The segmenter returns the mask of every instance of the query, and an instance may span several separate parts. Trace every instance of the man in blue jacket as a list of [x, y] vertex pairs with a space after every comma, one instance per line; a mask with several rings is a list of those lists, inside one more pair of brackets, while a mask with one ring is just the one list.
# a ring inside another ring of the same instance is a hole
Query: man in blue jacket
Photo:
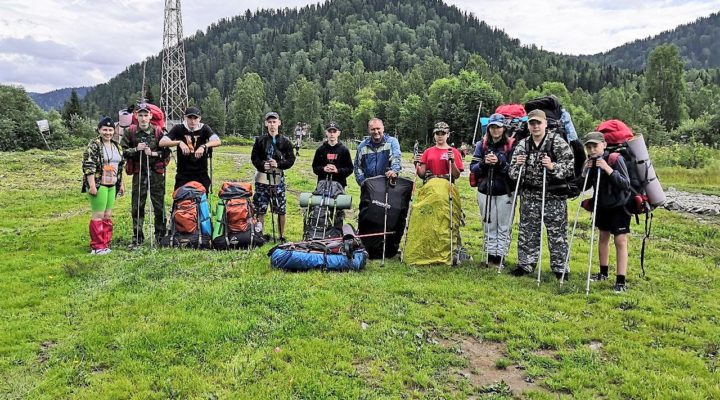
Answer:
[[363, 140], [358, 146], [354, 164], [354, 172], [356, 180], [361, 187], [365, 179], [384, 174], [387, 178], [393, 178], [397, 177], [401, 169], [401, 152], [399, 143], [397, 139], [390, 136], [384, 132], [384, 125], [382, 120], [378, 118], [373, 118], [368, 123], [368, 129], [369, 137]]

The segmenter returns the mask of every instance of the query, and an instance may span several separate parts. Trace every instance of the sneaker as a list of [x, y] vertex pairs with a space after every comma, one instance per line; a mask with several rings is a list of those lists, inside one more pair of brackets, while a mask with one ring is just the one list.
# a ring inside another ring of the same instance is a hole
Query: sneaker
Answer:
[[103, 249], [91, 250], [90, 254], [95, 255], [102, 255], [110, 253], [110, 249], [109, 248], [105, 248]]
[[599, 273], [595, 273], [597, 274], [592, 274], [590, 279], [592, 280], [590, 281], [601, 281], [608, 280], [608, 275], [606, 275]]
[[613, 289], [615, 293], [622, 293], [627, 291], [628, 289], [627, 285], [625, 284], [616, 283], [614, 286], [614, 289]]

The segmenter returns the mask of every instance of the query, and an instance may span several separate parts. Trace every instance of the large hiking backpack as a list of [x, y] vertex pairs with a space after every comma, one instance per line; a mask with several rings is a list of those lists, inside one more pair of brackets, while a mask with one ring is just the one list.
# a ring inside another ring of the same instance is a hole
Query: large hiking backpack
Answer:
[[265, 241], [262, 235], [255, 231], [256, 223], [252, 195], [252, 187], [251, 183], [224, 182], [218, 193], [219, 200], [215, 216], [215, 223], [212, 237], [213, 249], [222, 250], [257, 247], [264, 245]]
[[[527, 121], [527, 115], [523, 105], [519, 104], [505, 104], [497, 107], [494, 113], [502, 114], [506, 119], [507, 136], [514, 138], [517, 142], [528, 136]], [[481, 125], [481, 131], [483, 135], [487, 135], [487, 129], [489, 122], [489, 117], [483, 117], [480, 119]], [[477, 146], [477, 143], [472, 144]]]
[[[162, 111], [159, 107], [150, 103], [146, 103], [150, 111], [151, 117], [150, 123], [161, 130], [164, 130], [166, 126], [164, 113]], [[132, 124], [137, 124], [138, 122], [136, 117], [134, 113], [132, 115]]]
[[[503, 146], [503, 152], [505, 153], [509, 160], [513, 146], [515, 142], [515, 137], [507, 137], [504, 145]], [[471, 187], [476, 187], [482, 182], [483, 178], [477, 175], [471, 171], [469, 175], [469, 183]], [[477, 145], [480, 146], [480, 157], [483, 161], [486, 154], [487, 146], [487, 135], [484, 135], [482, 141]]]
[[272, 268], [297, 272], [314, 270], [329, 271], [358, 271], [364, 269], [368, 256], [367, 252], [363, 249], [361, 241], [356, 237], [354, 229], [349, 225], [343, 225], [341, 232], [341, 236], [333, 238], [281, 244], [274, 247], [268, 252]]
[[[579, 196], [582, 190], [578, 184], [579, 175], [575, 175], [572, 177], [561, 179], [553, 178], [551, 174], [548, 174], [546, 190], [551, 193], [568, 197], [569, 198], [574, 198]], [[558, 160], [554, 151], [554, 137], [558, 134], [553, 132], [547, 132], [545, 140], [541, 149], [537, 150], [548, 155], [554, 163]], [[525, 152], [529, 155], [532, 151], [530, 146], [531, 138], [527, 138], [525, 142]], [[585, 154], [583, 147], [583, 155]], [[578, 174], [576, 170], [574, 174]]]
[[555, 96], [545, 96], [528, 101], [525, 104], [526, 113], [537, 109], [544, 111], [547, 119], [547, 132], [558, 134], [569, 144], [574, 156], [574, 169], [575, 177], [581, 177], [585, 162], [587, 158], [584, 150], [584, 146], [579, 139], [569, 140], [566, 127], [562, 117], [564, 111], [560, 102]]
[[161, 245], [167, 247], [176, 247], [199, 248], [205, 249], [210, 248], [211, 242], [212, 227], [207, 196], [204, 186], [198, 182], [191, 181], [175, 190], [173, 194], [173, 202], [170, 221], [170, 234], [161, 240]]
[[[171, 151], [169, 148], [160, 148], [157, 150], [161, 157], [152, 167], [155, 172], [160, 174], [164, 174], [166, 168], [170, 161]], [[133, 175], [141, 172], [140, 169], [139, 160], [128, 159], [125, 165], [125, 170], [128, 175]], [[135, 143], [136, 139], [138, 125], [135, 123], [127, 128], [125, 135], [129, 135], [129, 143]], [[162, 128], [155, 126], [154, 133], [156, 141], [159, 143], [164, 134]]]
[[[385, 257], [394, 257], [398, 252], [402, 236], [404, 232], [411, 197], [413, 189], [413, 180], [397, 177], [393, 182], [389, 182], [383, 174], [365, 180], [361, 188], [361, 196], [359, 208], [358, 230], [361, 235], [375, 234], [375, 236], [363, 237], [362, 241], [371, 259], [378, 259], [383, 258], [383, 242], [385, 239]], [[387, 232], [395, 232], [386, 236], [384, 240], [382, 233], [385, 225], [386, 209], [387, 211]]]
[[598, 125], [596, 131], [603, 133], [609, 153], [608, 162], [613, 168], [617, 163], [618, 158], [621, 154], [627, 165], [632, 194], [625, 208], [628, 213], [635, 216], [636, 224], [640, 224], [639, 215], [645, 214], [644, 235], [641, 250], [641, 269], [645, 276], [644, 259], [647, 238], [649, 239], [652, 225], [653, 209], [665, 203], [666, 198], [655, 172], [654, 168], [649, 158], [649, 154], [642, 135], [635, 135], [629, 127], [620, 120], [607, 120]]
[[304, 219], [303, 240], [322, 239], [341, 236], [344, 222], [344, 209], [351, 209], [352, 202], [351, 197], [344, 194], [344, 188], [339, 182], [328, 180], [322, 180], [317, 183], [316, 189], [312, 194], [303, 196], [300, 202], [302, 207], [307, 207]]

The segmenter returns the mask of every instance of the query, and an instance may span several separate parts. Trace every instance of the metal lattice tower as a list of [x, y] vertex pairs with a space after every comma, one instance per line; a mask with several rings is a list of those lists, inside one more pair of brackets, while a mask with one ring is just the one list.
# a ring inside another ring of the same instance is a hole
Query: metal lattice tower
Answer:
[[188, 99], [185, 56], [183, 37], [181, 6], [181, 0], [165, 0], [163, 44], [163, 54], [160, 107], [166, 115], [166, 119], [170, 125], [178, 123], [182, 120], [184, 111], [188, 104]]

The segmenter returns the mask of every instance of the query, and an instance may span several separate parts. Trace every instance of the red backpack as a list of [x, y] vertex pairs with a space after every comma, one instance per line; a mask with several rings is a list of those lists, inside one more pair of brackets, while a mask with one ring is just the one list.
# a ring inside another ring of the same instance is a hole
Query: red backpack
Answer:
[[511, 119], [516, 118], [521, 118], [527, 115], [524, 106], [520, 104], [506, 104], [496, 107], [495, 113], [501, 114], [507, 118]]
[[[161, 130], [165, 130], [165, 119], [164, 114], [161, 109], [157, 106], [153, 104], [147, 103], [147, 105], [150, 110], [151, 115], [151, 119], [150, 123]], [[133, 112], [132, 121], [132, 125], [137, 125], [138, 121], [135, 114]]]

